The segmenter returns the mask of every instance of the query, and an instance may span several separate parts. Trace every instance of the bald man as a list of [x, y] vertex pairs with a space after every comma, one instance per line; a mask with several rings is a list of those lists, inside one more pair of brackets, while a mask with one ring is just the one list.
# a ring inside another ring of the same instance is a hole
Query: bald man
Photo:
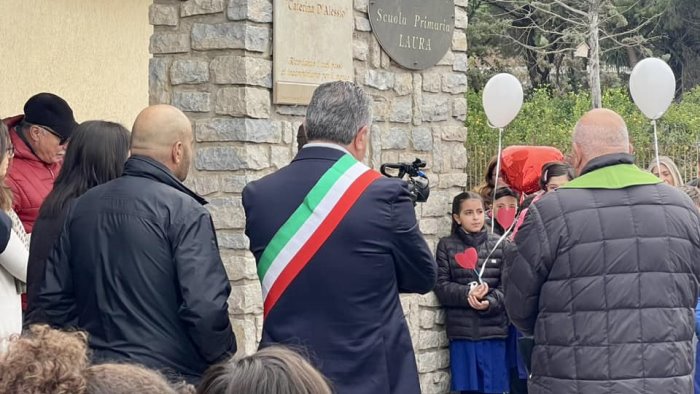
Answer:
[[504, 284], [507, 310], [512, 321], [525, 335], [534, 336], [529, 393], [692, 393], [694, 358], [694, 309], [697, 301], [700, 247], [700, 220], [691, 199], [635, 166], [625, 122], [613, 111], [598, 108], [584, 115], [574, 129], [572, 150], [574, 166], [579, 177], [554, 192], [548, 194], [532, 206], [507, 255]]
[[229, 282], [223, 267], [210, 214], [203, 206], [207, 202], [184, 186], [193, 153], [193, 135], [190, 121], [182, 112], [171, 106], [159, 105], [146, 108], [138, 116], [133, 127], [130, 157], [126, 163], [123, 176], [86, 192], [70, 210], [57, 248], [47, 262], [46, 279], [40, 286], [38, 303], [46, 312], [51, 324], [63, 328], [75, 328], [87, 331], [94, 361], [138, 363], [160, 371], [174, 381], [186, 380], [194, 385], [208, 367], [235, 353], [236, 344], [228, 316]]

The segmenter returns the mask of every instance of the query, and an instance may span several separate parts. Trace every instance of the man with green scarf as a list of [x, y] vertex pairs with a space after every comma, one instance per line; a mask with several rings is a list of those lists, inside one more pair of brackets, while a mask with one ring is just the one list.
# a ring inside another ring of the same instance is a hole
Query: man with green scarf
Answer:
[[584, 115], [575, 127], [573, 135], [572, 163], [579, 177], [556, 191], [548, 194], [532, 206], [515, 240], [515, 245], [507, 254], [504, 285], [507, 311], [514, 324], [526, 335], [534, 337], [529, 393], [689, 393], [693, 391], [694, 345], [694, 314], [698, 293], [700, 242], [700, 219], [692, 201], [681, 192], [635, 166], [625, 122], [617, 113], [604, 109], [595, 109]]

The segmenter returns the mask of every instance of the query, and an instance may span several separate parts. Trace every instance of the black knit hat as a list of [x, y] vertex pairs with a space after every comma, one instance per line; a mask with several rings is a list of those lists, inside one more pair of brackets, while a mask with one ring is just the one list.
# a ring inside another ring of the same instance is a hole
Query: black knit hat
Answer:
[[67, 102], [58, 96], [50, 93], [40, 93], [30, 98], [25, 104], [24, 109], [24, 120], [28, 123], [47, 127], [59, 134], [62, 140], [67, 140], [78, 125], [74, 117], [73, 112]]

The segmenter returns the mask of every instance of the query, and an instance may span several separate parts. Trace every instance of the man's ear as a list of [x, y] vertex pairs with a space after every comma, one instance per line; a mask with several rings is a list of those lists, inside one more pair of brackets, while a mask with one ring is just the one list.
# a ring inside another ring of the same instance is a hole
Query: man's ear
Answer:
[[362, 126], [359, 130], [354, 140], [353, 139], [353, 144], [356, 150], [361, 152], [365, 152], [367, 148], [369, 141], [369, 130], [368, 126]]
[[628, 153], [630, 154], [634, 154], [635, 152], [635, 150], [633, 144], [630, 142], [628, 145]]
[[41, 134], [41, 129], [38, 127], [34, 125], [31, 125], [28, 130], [28, 138], [29, 138], [34, 141], [38, 141], [39, 137], [40, 132]]
[[581, 147], [578, 143], [573, 143], [572, 146], [571, 164], [574, 169], [579, 176], [582, 168], [583, 155]]
[[178, 141], [172, 146], [171, 151], [171, 159], [173, 163], [178, 164], [182, 161], [184, 154], [184, 147], [182, 141]]

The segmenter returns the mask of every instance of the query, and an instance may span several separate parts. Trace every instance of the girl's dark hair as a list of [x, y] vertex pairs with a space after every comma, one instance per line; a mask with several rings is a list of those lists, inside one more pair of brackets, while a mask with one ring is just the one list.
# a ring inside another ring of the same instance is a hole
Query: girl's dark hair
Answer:
[[85, 121], [74, 130], [67, 149], [62, 168], [51, 191], [42, 205], [39, 216], [48, 217], [54, 217], [59, 215], [65, 208], [69, 202], [83, 194], [91, 188], [107, 182], [120, 176], [129, 152], [129, 131], [123, 126], [117, 123], [104, 121]]
[[[2, 118], [0, 115], [0, 162], [2, 162], [5, 158], [8, 153], [8, 149], [11, 145], [11, 142], [8, 127], [2, 122]], [[12, 200], [13, 196], [11, 190], [5, 184], [4, 179], [0, 181], [0, 209], [5, 211], [9, 211], [12, 207]]]
[[497, 156], [493, 156], [490, 160], [487, 166], [487, 169], [484, 175], [484, 181], [486, 185], [493, 187], [495, 182], [494, 177], [492, 173], [494, 172], [497, 165]]
[[265, 394], [269, 393], [284, 394], [331, 394], [332, 392], [326, 379], [307, 361], [298, 353], [280, 346], [274, 346], [265, 348], [250, 356], [236, 356], [230, 360], [210, 367], [205, 374], [197, 390], [197, 394], [236, 394], [240, 393], [253, 394]]
[[484, 183], [479, 187], [478, 191], [485, 205], [485, 206], [489, 206], [490, 202], [489, 199], [492, 194], [494, 187], [494, 178], [491, 174], [494, 172], [497, 165], [497, 156], [493, 156], [488, 163], [486, 171], [484, 175]]
[[470, 191], [466, 191], [468, 192], [463, 192], [454, 197], [452, 204], [452, 215], [450, 215], [451, 221], [452, 222], [451, 231], [452, 234], [456, 233], [460, 226], [454, 219], [453, 215], [459, 215], [461, 209], [461, 205], [463, 201], [468, 200], [479, 200], [482, 204], [482, 208], [484, 205], [484, 201], [480, 194]]
[[569, 181], [573, 180], [575, 176], [573, 168], [568, 164], [561, 162], [550, 162], [543, 165], [540, 178], [540, 183], [539, 183], [541, 190], [546, 190], [546, 186], [553, 177], [562, 176], [566, 175]]
[[494, 200], [497, 200], [503, 197], [514, 197], [517, 201], [519, 198], [519, 194], [515, 191], [508, 187], [499, 187], [495, 194], [495, 196]]

